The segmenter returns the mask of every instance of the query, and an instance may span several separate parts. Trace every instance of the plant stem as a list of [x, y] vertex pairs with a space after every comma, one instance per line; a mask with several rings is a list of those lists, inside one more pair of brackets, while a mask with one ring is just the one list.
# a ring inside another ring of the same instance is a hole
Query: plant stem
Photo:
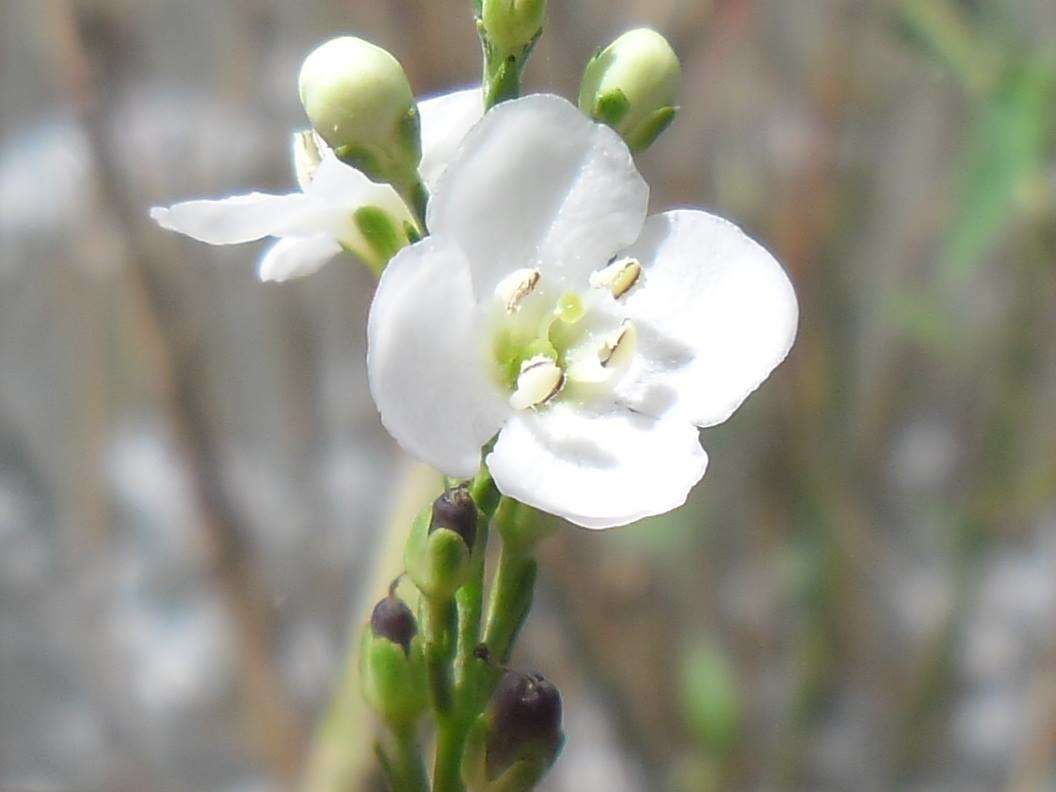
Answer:
[[428, 792], [429, 787], [424, 765], [419, 748], [413, 724], [403, 724], [390, 728], [391, 744], [388, 749], [379, 743], [377, 750], [378, 756], [391, 788], [391, 792]]
[[453, 597], [444, 599], [425, 597], [423, 601], [423, 634], [425, 641], [424, 648], [429, 687], [434, 710], [439, 718], [448, 715], [452, 707], [453, 697], [451, 662], [454, 656], [458, 626], [456, 605]]
[[467, 723], [465, 717], [452, 716], [439, 718], [437, 723], [436, 744], [433, 779], [433, 792], [464, 792], [465, 788], [461, 777], [461, 762], [465, 744]]
[[490, 601], [488, 621], [484, 640], [494, 661], [504, 664], [508, 661], [516, 638], [526, 619], [532, 603], [537, 569], [534, 548], [506, 541], [502, 547]]

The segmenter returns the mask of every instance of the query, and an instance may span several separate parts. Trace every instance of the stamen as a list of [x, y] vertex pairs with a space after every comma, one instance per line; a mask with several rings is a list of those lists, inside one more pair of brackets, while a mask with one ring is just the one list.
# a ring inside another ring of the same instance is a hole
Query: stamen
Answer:
[[637, 334], [636, 326], [629, 320], [624, 320], [617, 329], [612, 332], [604, 341], [598, 352], [599, 363], [604, 368], [614, 368], [619, 367], [629, 362], [636, 346]]
[[590, 286], [596, 288], [608, 288], [612, 294], [614, 298], [618, 299], [628, 292], [638, 281], [642, 272], [641, 264], [637, 259], [625, 257], [616, 260], [600, 270], [593, 272], [589, 278]]
[[523, 268], [514, 271], [500, 281], [495, 289], [495, 294], [503, 304], [506, 312], [511, 314], [517, 311], [524, 299], [532, 293], [542, 277], [539, 269]]
[[508, 403], [515, 409], [525, 409], [543, 404], [555, 396], [565, 384], [565, 375], [562, 369], [550, 358], [542, 355], [538, 355], [522, 363], [515, 390]]

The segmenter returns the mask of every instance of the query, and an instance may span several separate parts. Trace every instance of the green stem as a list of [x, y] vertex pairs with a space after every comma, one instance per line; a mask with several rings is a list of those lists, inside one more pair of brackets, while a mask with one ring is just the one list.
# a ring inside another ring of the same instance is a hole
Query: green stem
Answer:
[[428, 792], [428, 781], [418, 744], [413, 724], [395, 725], [390, 729], [391, 745], [387, 748], [379, 744], [376, 749], [392, 792]]
[[448, 714], [452, 707], [453, 697], [451, 663], [455, 649], [457, 622], [457, 612], [454, 598], [444, 599], [425, 597], [423, 601], [423, 634], [425, 643], [424, 648], [429, 687], [434, 710], [439, 717]]
[[493, 586], [484, 641], [490, 652], [493, 661], [502, 664], [508, 662], [515, 640], [526, 619], [532, 603], [537, 567], [533, 545], [504, 541]]
[[483, 515], [479, 522], [476, 544], [474, 551], [474, 565], [468, 581], [456, 594], [459, 616], [459, 634], [456, 667], [456, 683], [460, 689], [465, 686], [468, 673], [474, 659], [474, 653], [480, 641], [482, 619], [485, 569], [490, 522], [499, 502], [499, 496], [492, 479], [484, 465], [470, 485], [470, 494]]
[[426, 222], [429, 191], [416, 170], [412, 177], [406, 181], [395, 182], [391, 184], [412, 212], [419, 226], [420, 234], [423, 237], [428, 235], [428, 230]]
[[433, 792], [464, 792], [465, 788], [461, 776], [461, 763], [465, 746], [466, 732], [465, 718], [460, 717], [447, 717], [438, 719], [437, 728], [433, 780]]

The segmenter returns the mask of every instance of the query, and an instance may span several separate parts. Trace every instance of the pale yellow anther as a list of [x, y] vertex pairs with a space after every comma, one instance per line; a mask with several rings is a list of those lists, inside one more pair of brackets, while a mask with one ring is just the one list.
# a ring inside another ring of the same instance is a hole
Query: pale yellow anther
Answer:
[[637, 338], [636, 326], [629, 320], [624, 320], [619, 327], [607, 336], [604, 340], [601, 347], [598, 351], [598, 357], [600, 365], [605, 368], [618, 368], [630, 362], [636, 346]]
[[640, 262], [636, 259], [628, 257], [623, 257], [612, 262], [602, 269], [592, 273], [589, 278], [590, 286], [596, 288], [605, 288], [609, 289], [614, 298], [619, 298], [629, 291], [638, 281], [643, 271]]
[[550, 358], [543, 355], [538, 355], [522, 363], [515, 390], [509, 401], [512, 408], [520, 410], [543, 404], [560, 392], [565, 382], [565, 375], [562, 369]]
[[537, 269], [523, 268], [514, 271], [500, 281], [495, 289], [495, 293], [507, 312], [511, 314], [517, 311], [524, 300], [534, 291], [541, 279], [541, 272]]

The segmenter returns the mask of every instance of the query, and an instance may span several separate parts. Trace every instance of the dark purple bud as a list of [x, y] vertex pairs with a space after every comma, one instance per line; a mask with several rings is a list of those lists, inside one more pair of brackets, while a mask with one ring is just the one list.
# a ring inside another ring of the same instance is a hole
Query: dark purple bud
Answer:
[[468, 548], [472, 549], [476, 538], [477, 509], [467, 487], [459, 486], [446, 491], [434, 501], [429, 531], [430, 533], [441, 528], [446, 528], [461, 536]]
[[495, 777], [517, 760], [534, 757], [544, 760], [547, 767], [562, 747], [562, 702], [557, 688], [537, 673], [525, 674], [508, 670], [494, 692], [490, 705], [490, 730], [487, 741], [487, 770], [489, 777]]
[[373, 610], [370, 622], [372, 632], [377, 637], [384, 638], [401, 646], [407, 655], [410, 651], [410, 645], [418, 630], [416, 620], [412, 612], [404, 602], [394, 595], [390, 594], [379, 602]]

